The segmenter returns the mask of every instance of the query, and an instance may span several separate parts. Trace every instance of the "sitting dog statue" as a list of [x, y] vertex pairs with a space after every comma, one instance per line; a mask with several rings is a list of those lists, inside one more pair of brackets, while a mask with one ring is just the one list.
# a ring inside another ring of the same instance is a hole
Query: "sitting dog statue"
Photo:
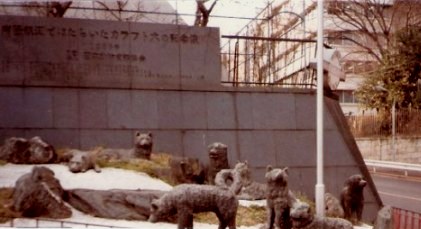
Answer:
[[326, 210], [325, 212], [328, 217], [340, 218], [344, 218], [344, 211], [340, 203], [340, 202], [333, 194], [329, 193], [325, 193], [324, 198], [325, 202], [325, 206]]
[[180, 157], [172, 156], [169, 161], [169, 164], [171, 172], [171, 177], [173, 182], [177, 184], [185, 183], [189, 183], [204, 184], [206, 177], [204, 165], [196, 158], [184, 157]]
[[266, 172], [265, 176], [267, 183], [266, 199], [267, 203], [267, 221], [266, 228], [269, 229], [275, 228], [278, 229], [291, 229], [290, 210], [291, 208], [297, 204], [297, 200], [293, 194], [288, 187], [288, 169], [287, 167], [283, 169], [279, 168], [273, 168], [269, 165]]
[[136, 131], [135, 136], [134, 134], [133, 148], [129, 149], [113, 148], [107, 148], [99, 150], [96, 157], [100, 160], [108, 160], [106, 161], [114, 160], [112, 161], [119, 160], [123, 160], [125, 161], [133, 159], [141, 159], [150, 160], [151, 158], [153, 146], [153, 136], [151, 132], [145, 133], [141, 133], [143, 132]]
[[364, 204], [363, 190], [367, 183], [362, 177], [361, 175], [357, 174], [349, 177], [345, 182], [345, 184], [341, 193], [340, 199], [341, 205], [344, 211], [345, 219], [350, 220], [354, 225], [361, 221]]

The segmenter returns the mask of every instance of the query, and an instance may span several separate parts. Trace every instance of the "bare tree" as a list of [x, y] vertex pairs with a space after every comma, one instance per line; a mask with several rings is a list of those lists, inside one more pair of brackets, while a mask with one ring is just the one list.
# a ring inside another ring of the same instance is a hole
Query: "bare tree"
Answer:
[[392, 36], [395, 31], [403, 27], [409, 27], [415, 25], [419, 25], [421, 21], [419, 11], [421, 8], [421, 3], [417, 1], [395, 0], [397, 1], [381, 0], [350, 0], [346, 1], [338, 0], [332, 0], [327, 2], [327, 10], [329, 14], [333, 15], [332, 23], [336, 26], [339, 32], [332, 32], [328, 34], [329, 38], [346, 40], [360, 48], [354, 52], [362, 52], [367, 54], [380, 63], [383, 61], [383, 57], [388, 53], [389, 48], [393, 42]]
[[194, 24], [195, 26], [206, 27], [209, 21], [209, 17], [211, 12], [216, 4], [218, 0], [215, 0], [212, 4], [209, 9], [207, 9], [204, 3], [208, 1], [209, 0], [196, 0], [197, 5], [196, 10], [196, 18]]
[[72, 2], [71, 1], [67, 1], [63, 2], [53, 1], [55, 2], [47, 2], [48, 16], [55, 17], [63, 17], [67, 10], [71, 6]]
[[133, 6], [129, 4], [129, 0], [122, 1], [120, 0], [118, 1], [95, 1], [94, 4], [94, 8], [97, 8], [106, 10], [105, 13], [111, 16], [111, 19], [119, 21], [139, 21], [144, 15], [140, 13], [126, 12], [129, 9], [133, 9], [139, 10], [143, 8], [142, 3], [142, 1], [131, 1], [131, 3], [135, 2], [136, 6]]
[[28, 1], [26, 2], [21, 2], [17, 4], [10, 2], [6, 2], [1, 4], [2, 8], [2, 13], [7, 14], [16, 14], [20, 15], [20, 14], [33, 16], [50, 17], [64, 17], [65, 14], [70, 7], [73, 1], [46, 1], [42, 2], [32, 1]]

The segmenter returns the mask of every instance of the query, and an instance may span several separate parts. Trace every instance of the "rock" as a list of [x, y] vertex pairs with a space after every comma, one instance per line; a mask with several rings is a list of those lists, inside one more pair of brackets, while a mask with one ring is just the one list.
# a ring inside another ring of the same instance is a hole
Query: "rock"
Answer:
[[20, 212], [26, 217], [36, 217], [59, 218], [67, 218], [71, 216], [72, 212], [65, 204], [62, 199], [63, 194], [64, 192], [58, 180], [54, 176], [54, 172], [48, 168], [35, 166], [31, 173], [25, 174], [16, 181], [13, 197], [13, 207], [15, 211]]
[[97, 217], [115, 219], [138, 220], [147, 220], [150, 214], [151, 202], [153, 199], [157, 199], [166, 193], [165, 191], [151, 190], [120, 190], [116, 189], [110, 190], [98, 190], [78, 189], [66, 190], [66, 201], [72, 206], [78, 210]]
[[21, 164], [43, 164], [55, 162], [57, 159], [57, 155], [55, 151], [53, 146], [47, 143], [37, 136], [35, 136], [28, 141], [27, 139], [23, 138], [12, 137], [5, 140], [4, 145], [0, 147], [0, 159], [5, 160], [12, 163]]
[[49, 144], [42, 140], [39, 136], [35, 136], [29, 140], [30, 145], [29, 149], [30, 153], [30, 156], [28, 162], [30, 164], [41, 164], [52, 163], [56, 161], [57, 159], [57, 155], [53, 146]]
[[373, 229], [392, 229], [393, 227], [392, 206], [385, 206], [378, 212]]
[[24, 158], [27, 158], [29, 154], [29, 149], [30, 145], [29, 141], [23, 138], [14, 137], [10, 137], [12, 138], [5, 139], [4, 143], [0, 148], [0, 159], [8, 162], [15, 163], [20, 163], [26, 159]]

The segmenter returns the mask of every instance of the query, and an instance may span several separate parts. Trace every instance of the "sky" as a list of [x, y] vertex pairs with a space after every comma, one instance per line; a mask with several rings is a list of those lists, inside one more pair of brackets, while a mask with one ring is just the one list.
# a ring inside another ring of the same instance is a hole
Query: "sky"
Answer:
[[[234, 35], [250, 21], [249, 19], [221, 18], [216, 17], [212, 17], [212, 15], [217, 16], [241, 17], [250, 18], [254, 18], [267, 4], [268, 0], [218, 0], [214, 8], [211, 13], [211, 16], [209, 20], [208, 27], [220, 27], [220, 35]], [[167, 0], [180, 14], [195, 14], [196, 8], [196, 0]], [[189, 26], [194, 24], [194, 16], [182, 16]], [[215, 0], [208, 0], [205, 4], [208, 8]]]
[[[213, 2], [217, 1], [217, 2], [211, 13], [211, 16], [209, 20], [208, 27], [220, 27], [220, 35], [234, 35], [249, 22], [251, 21], [250, 19], [255, 17], [268, 3], [274, 1], [272, 0], [205, 0], [205, 6], [209, 9]], [[155, 2], [157, 4], [147, 4], [156, 9], [156, 5], [159, 5], [159, 2], [167, 2], [175, 9], [177, 9], [184, 21], [189, 25], [193, 25], [194, 23], [196, 8], [196, 0], [140, 0], [146, 2], [151, 3]], [[72, 4], [76, 6], [92, 7], [92, 0], [78, 0], [79, 4]], [[26, 0], [0, 0], [0, 2], [7, 2], [12, 3], [17, 1], [22, 2]], [[115, 0], [101, 0], [110, 3], [115, 2]], [[223, 16], [231, 18], [212, 17], [214, 16]], [[112, 4], [109, 4], [110, 7], [117, 7]], [[163, 11], [167, 12], [169, 10], [164, 8]], [[42, 2], [48, 0], [36, 0]], [[244, 19], [237, 19], [237, 17], [241, 17]], [[84, 12], [79, 12], [79, 14], [84, 14]], [[77, 17], [84, 17], [80, 15]]]

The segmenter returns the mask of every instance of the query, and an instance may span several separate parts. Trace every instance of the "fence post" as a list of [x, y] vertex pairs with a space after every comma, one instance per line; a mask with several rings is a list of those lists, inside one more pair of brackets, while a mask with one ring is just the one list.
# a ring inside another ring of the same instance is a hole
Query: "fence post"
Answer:
[[395, 209], [394, 207], [393, 211], [394, 227], [392, 228], [397, 229], [401, 228], [400, 227], [400, 213], [399, 209]]
[[412, 226], [414, 226], [413, 223], [413, 215], [415, 215], [411, 212], [408, 211], [406, 212], [407, 216], [407, 220], [408, 218], [407, 223], [407, 228], [416, 229]]
[[421, 227], [421, 214], [418, 214], [418, 227]]

